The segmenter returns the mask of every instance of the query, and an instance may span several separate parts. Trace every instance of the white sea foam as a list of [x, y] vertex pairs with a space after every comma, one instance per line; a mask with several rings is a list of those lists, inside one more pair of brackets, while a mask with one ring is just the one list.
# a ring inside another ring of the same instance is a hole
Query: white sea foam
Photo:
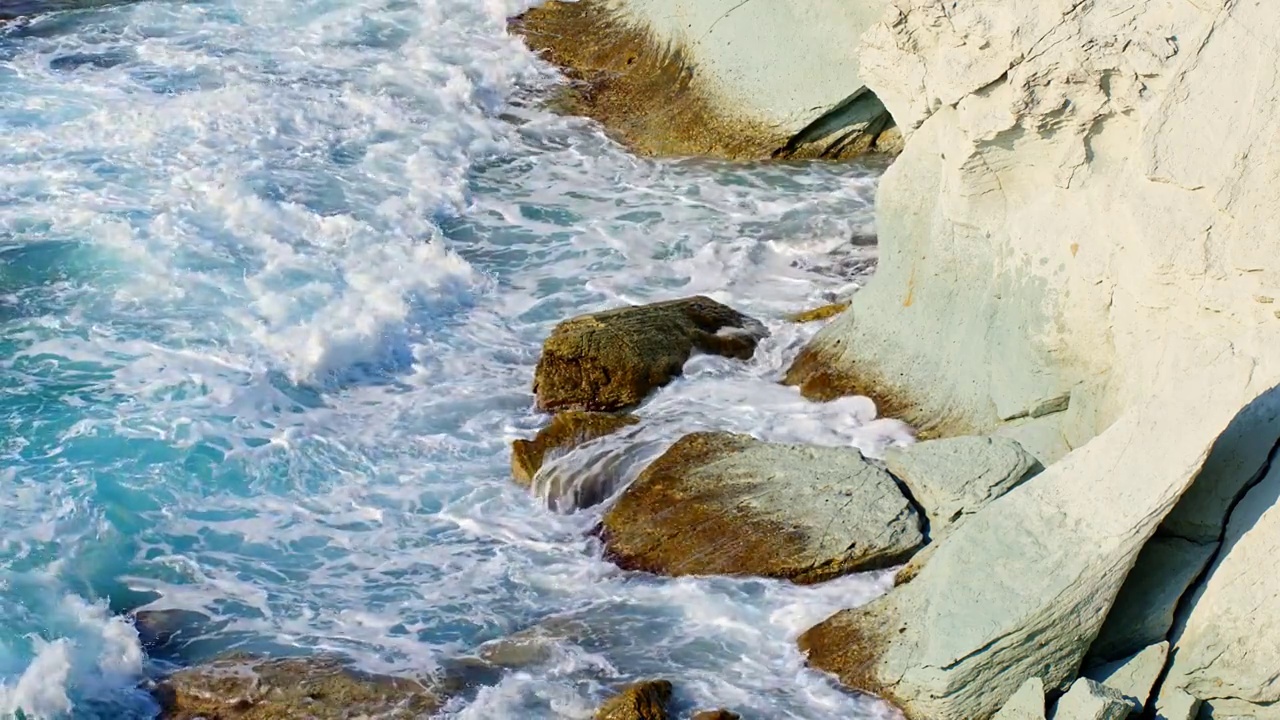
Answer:
[[76, 596], [67, 596], [46, 618], [49, 626], [45, 632], [55, 634], [53, 638], [35, 637], [31, 639], [35, 657], [15, 682], [0, 682], [0, 718], [21, 712], [32, 720], [63, 717], [74, 709], [73, 694], [80, 698], [100, 697], [136, 684], [142, 673], [143, 653], [135, 630], [126, 620], [111, 616], [103, 605], [88, 603]]
[[[748, 717], [877, 718], [885, 711], [805, 669], [793, 640], [811, 622], [884, 591], [885, 576], [847, 578], [817, 587], [725, 578], [667, 580], [620, 572], [585, 534], [604, 508], [548, 513], [547, 502], [613, 494], [651, 457], [685, 431], [727, 429], [774, 441], [857, 447], [870, 456], [910, 436], [858, 397], [815, 405], [779, 383], [783, 369], [815, 329], [782, 318], [857, 288], [875, 251], [848, 242], [869, 229], [874, 174], [840, 165], [747, 167], [700, 161], [656, 162], [623, 153], [587, 121], [551, 116], [527, 102], [553, 75], [503, 31], [505, 16], [532, 3], [447, 0], [212, 0], [199, 3], [140, 3], [33, 21], [31, 33], [0, 37], [0, 119], [7, 128], [0, 166], [0, 509], [0, 709], [50, 717], [145, 718], [131, 687], [142, 667], [132, 629], [91, 599], [202, 611], [220, 628], [184, 661], [233, 644], [271, 651], [332, 649], [380, 672], [422, 673], [485, 642], [554, 617], [587, 617], [589, 631], [560, 639], [549, 663], [521, 670], [449, 707], [453, 717], [585, 717], [614, 683], [655, 674], [678, 676], [680, 707], [731, 705]], [[542, 500], [509, 482], [507, 447], [546, 421], [533, 411], [530, 387], [539, 344], [556, 321], [572, 314], [696, 293], [707, 294], [763, 320], [771, 333], [750, 362], [700, 356], [641, 408], [638, 433], [603, 440]], [[584, 486], [590, 463], [620, 463], [614, 483]], [[612, 456], [620, 438], [640, 443]]]

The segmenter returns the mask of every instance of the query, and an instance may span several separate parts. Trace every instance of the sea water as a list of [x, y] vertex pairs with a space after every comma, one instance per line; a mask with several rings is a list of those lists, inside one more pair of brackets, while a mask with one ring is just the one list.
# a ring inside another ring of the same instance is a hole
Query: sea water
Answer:
[[[589, 532], [601, 513], [510, 481], [508, 445], [542, 425], [529, 389], [541, 341], [557, 321], [578, 313], [702, 292], [763, 320], [773, 333], [750, 362], [696, 356], [683, 376], [642, 407], [636, 466], [686, 431], [728, 429], [776, 440], [862, 447], [872, 454], [895, 437], [867, 429], [875, 410], [862, 398], [814, 405], [777, 381], [815, 327], [787, 324], [785, 316], [857, 290], [875, 252], [850, 240], [870, 234], [875, 171], [850, 165], [741, 165], [634, 158], [588, 121], [554, 116], [538, 105], [560, 80], [505, 30], [505, 18], [532, 3], [498, 0], [182, 0], [41, 4], [32, 0], [0, 33], [0, 717], [151, 718], [157, 709], [138, 683], [145, 676], [233, 649], [282, 654], [339, 653], [371, 672], [425, 675], [482, 644], [555, 618], [575, 618], [585, 630], [557, 639], [556, 653], [450, 702], [448, 718], [586, 718], [610, 689], [629, 679], [673, 678], [679, 713], [725, 705], [751, 718], [877, 718], [888, 712], [805, 668], [794, 638], [836, 609], [865, 602], [887, 589], [885, 574], [850, 577], [810, 588], [756, 579], [654, 577], [621, 571], [605, 561]], [[208, 619], [178, 653], [149, 659], [126, 613], [140, 608], [196, 611]]]

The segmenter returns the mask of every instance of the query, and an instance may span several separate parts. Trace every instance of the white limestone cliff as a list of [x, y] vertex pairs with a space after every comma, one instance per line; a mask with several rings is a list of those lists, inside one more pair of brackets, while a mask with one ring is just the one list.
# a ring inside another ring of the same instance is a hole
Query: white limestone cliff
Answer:
[[[1045, 472], [982, 510], [937, 547], [916, 578], [868, 607], [833, 617], [801, 640], [817, 666], [837, 671], [848, 684], [886, 694], [912, 717], [983, 719], [1032, 676], [1056, 686], [1076, 674], [1142, 544], [1154, 533], [1200, 544], [1216, 559], [1184, 596], [1159, 594], [1158, 606], [1125, 609], [1163, 629], [1178, 607], [1156, 714], [1191, 716], [1202, 703], [1212, 715], [1279, 718], [1280, 587], [1267, 560], [1280, 546], [1273, 459], [1280, 434], [1280, 72], [1280, 6], [1260, 0], [891, 0], [885, 17], [862, 37], [861, 76], [885, 104], [906, 136], [905, 149], [882, 180], [877, 205], [881, 260], [876, 277], [802, 353], [787, 376], [813, 399], [860, 392], [930, 434], [989, 433], [1011, 435], [1048, 466]], [[1114, 443], [1170, 392], [1194, 399], [1150, 429]], [[1188, 449], [1191, 438], [1208, 452], [1191, 477], [1163, 466]], [[989, 576], [1014, 578], [992, 586]]]
[[1012, 423], [1051, 424], [1037, 445], [1044, 461], [1086, 442], [1162, 379], [1202, 365], [1225, 348], [1260, 354], [1280, 336], [1280, 207], [1274, 190], [1280, 175], [1280, 91], [1277, 50], [1280, 11], [1258, 0], [1031, 0], [985, 1], [893, 0], [884, 19], [863, 35], [860, 71], [908, 136], [906, 149], [883, 179], [877, 204], [882, 264], [849, 310], [820, 333], [789, 374], [814, 397], [861, 390], [926, 428], [987, 432]]

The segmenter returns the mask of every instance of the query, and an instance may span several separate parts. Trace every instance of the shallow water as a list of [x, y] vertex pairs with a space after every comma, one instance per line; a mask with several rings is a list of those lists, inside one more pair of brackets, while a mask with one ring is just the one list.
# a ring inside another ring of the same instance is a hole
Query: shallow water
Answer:
[[[459, 718], [585, 717], [618, 681], [656, 675], [676, 678], [680, 713], [721, 704], [760, 718], [875, 718], [886, 713], [803, 668], [793, 637], [835, 609], [867, 600], [886, 589], [885, 575], [854, 577], [807, 589], [758, 580], [656, 578], [617, 571], [585, 534], [601, 511], [553, 512], [557, 498], [533, 496], [509, 481], [507, 447], [542, 424], [529, 390], [540, 341], [559, 318], [627, 303], [705, 293], [758, 317], [774, 332], [751, 363], [702, 356], [646, 406], [636, 465], [690, 429], [733, 429], [770, 439], [875, 447], [866, 404], [856, 399], [816, 406], [776, 383], [786, 363], [816, 327], [787, 325], [782, 317], [855, 288], [874, 248], [854, 248], [849, 237], [870, 231], [875, 172], [850, 166], [732, 166], [706, 162], [660, 162], [630, 157], [585, 121], [549, 116], [535, 104], [556, 77], [504, 31], [504, 17], [531, 3], [465, 0], [208, 0], [114, 5], [37, 15], [0, 30], [0, 532], [0, 717], [151, 718], [156, 708], [135, 683], [163, 662], [194, 662], [232, 647], [286, 653], [337, 651], [380, 673], [424, 673], [480, 644], [556, 616], [581, 617], [591, 632], [563, 639], [555, 656], [451, 703], [446, 715]], [[198, 610], [211, 618], [203, 633], [166, 658], [146, 659], [123, 612], [139, 607]]]

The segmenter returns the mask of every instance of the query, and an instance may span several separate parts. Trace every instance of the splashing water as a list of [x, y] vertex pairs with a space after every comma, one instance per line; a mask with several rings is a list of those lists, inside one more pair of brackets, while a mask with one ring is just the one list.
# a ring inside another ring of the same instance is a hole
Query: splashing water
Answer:
[[848, 238], [869, 230], [875, 173], [850, 166], [657, 162], [628, 156], [585, 121], [551, 116], [535, 106], [555, 76], [506, 33], [504, 19], [531, 2], [456, 0], [166, 0], [38, 14], [0, 29], [0, 536], [0, 717], [151, 718], [157, 708], [136, 685], [147, 669], [135, 631], [119, 614], [140, 606], [200, 611], [211, 627], [182, 648], [178, 662], [198, 662], [222, 651], [339, 652], [377, 673], [424, 673], [451, 657], [554, 616], [587, 617], [592, 636], [562, 639], [553, 661], [515, 673], [445, 708], [451, 718], [586, 717], [615, 680], [676, 676], [679, 707], [730, 706], [749, 717], [876, 718], [888, 712], [804, 669], [793, 638], [833, 610], [868, 600], [888, 587], [883, 573], [804, 588], [752, 579], [651, 577], [619, 572], [585, 535], [600, 508], [558, 513], [508, 479], [508, 443], [540, 426], [529, 389], [541, 339], [560, 318], [619, 305], [704, 293], [762, 319], [773, 333], [750, 363], [697, 356], [680, 379], [644, 405], [638, 464], [687, 430], [724, 428], [775, 440], [877, 448], [906, 440], [897, 426], [869, 424], [875, 409], [858, 397], [818, 406], [776, 382], [813, 327], [786, 324], [782, 318], [857, 287], [840, 265], [865, 265], [874, 248], [854, 248]]

